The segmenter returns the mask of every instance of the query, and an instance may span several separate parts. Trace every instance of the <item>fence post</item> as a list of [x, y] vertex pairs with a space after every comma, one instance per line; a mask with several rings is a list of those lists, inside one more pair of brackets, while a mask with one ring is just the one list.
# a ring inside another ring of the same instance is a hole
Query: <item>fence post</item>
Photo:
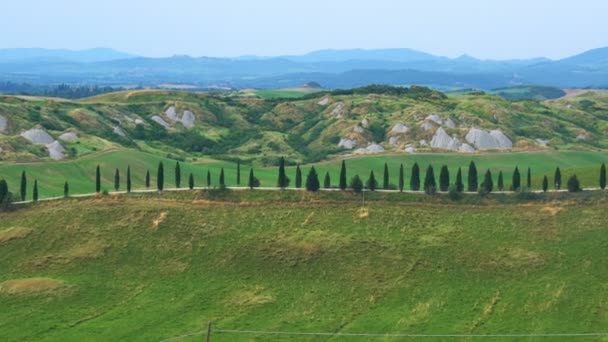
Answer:
[[211, 320], [210, 322], [209, 320], [208, 325], [206, 337], [206, 342], [210, 342], [211, 340], [212, 324]]

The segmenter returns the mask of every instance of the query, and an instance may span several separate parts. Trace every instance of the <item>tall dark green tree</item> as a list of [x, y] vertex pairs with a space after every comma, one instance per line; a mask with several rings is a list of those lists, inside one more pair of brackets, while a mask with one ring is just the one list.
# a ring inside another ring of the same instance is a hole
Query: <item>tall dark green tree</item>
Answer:
[[115, 191], [119, 191], [120, 187], [120, 173], [118, 167], [115, 171], [114, 182], [114, 187]]
[[295, 187], [298, 189], [302, 188], [302, 173], [299, 165], [297, 165], [296, 168], [295, 183]]
[[469, 165], [468, 174], [468, 191], [471, 192], [477, 192], [478, 190], [478, 174], [477, 169], [475, 164], [472, 160]]
[[193, 173], [190, 173], [189, 175], [189, 179], [188, 183], [190, 191], [191, 190], [193, 190], [195, 185], [194, 181], [194, 177]]
[[33, 196], [32, 198], [34, 202], [37, 202], [39, 198], [38, 184], [37, 180], [35, 180], [33, 190]]
[[493, 178], [490, 170], [488, 169], [485, 174], [483, 184], [484, 192], [489, 193], [491, 193], [493, 190], [493, 186], [494, 186], [493, 182]]
[[582, 191], [582, 189], [580, 185], [580, 182], [575, 174], [568, 179], [567, 186], [567, 188], [569, 192], [578, 192]]
[[497, 184], [498, 190], [502, 192], [504, 189], [504, 181], [503, 172], [501, 171], [499, 171]]
[[253, 168], [250, 169], [248, 185], [250, 189], [252, 189], [256, 186], [255, 183], [255, 178]]
[[130, 193], [132, 190], [131, 172], [130, 166], [128, 166], [127, 171], [127, 177], [126, 181], [127, 193]]
[[175, 169], [175, 184], [176, 188], [181, 188], [181, 167], [179, 162], [176, 162]]
[[150, 184], [151, 180], [150, 179], [150, 172], [148, 169], [145, 176], [145, 185], [146, 189], [149, 189], [150, 188]]
[[329, 172], [326, 172], [324, 179], [324, 188], [326, 189], [330, 189], [331, 187], [331, 180]]
[[157, 190], [159, 191], [163, 191], [164, 189], [164, 166], [162, 162], [159, 162], [159, 163], [157, 171]]
[[378, 185], [378, 184], [373, 171], [372, 172], [371, 170], [370, 175], [367, 181], [367, 188], [371, 191], [375, 191]]
[[456, 191], [460, 193], [462, 193], [464, 190], [464, 186], [462, 174], [462, 169], [459, 167], [457, 172], [455, 185], [456, 187]]
[[24, 172], [23, 170], [21, 176], [20, 193], [21, 201], [25, 201], [26, 200], [27, 192], [27, 178], [25, 170]]
[[554, 185], [556, 190], [560, 190], [561, 189], [562, 179], [561, 172], [559, 167], [557, 167], [555, 171], [554, 178]]
[[208, 170], [206, 179], [207, 181], [207, 187], [210, 188], [211, 186], [211, 174], [210, 170]]
[[606, 167], [605, 163], [603, 163], [600, 168], [600, 172], [599, 183], [601, 189], [604, 190], [605, 190], [606, 186]]
[[221, 168], [219, 178], [219, 184], [220, 188], [224, 189], [226, 187], [225, 180], [224, 170], [225, 169]]
[[402, 192], [403, 192], [404, 188], [404, 177], [405, 179], [404, 171], [404, 167], [403, 163], [400, 164], [399, 173], [399, 185], [398, 183], [399, 191]]
[[440, 171], [440, 175], [439, 182], [440, 191], [445, 192], [447, 192], [449, 188], [450, 184], [450, 177], [449, 170], [447, 166], [448, 165], [443, 165]]
[[434, 174], [434, 170], [431, 164], [427, 168], [424, 183], [424, 189], [425, 193], [429, 194], [433, 194], [435, 193], [437, 189], [436, 182]]
[[69, 185], [67, 181], [65, 181], [64, 186], [64, 198], [68, 198], [69, 196]]
[[320, 186], [318, 175], [313, 165], [310, 170], [307, 176], [306, 183], [306, 188], [308, 191], [315, 192], [319, 190]]
[[527, 189], [532, 189], [531, 170], [529, 167], [527, 170], [527, 174], [526, 185]]
[[0, 204], [7, 204], [10, 198], [9, 192], [8, 185], [5, 179], [0, 179]]
[[240, 160], [237, 160], [237, 171], [236, 182], [237, 186], [240, 186], [241, 184], [241, 175], [240, 164]]
[[342, 160], [340, 172], [339, 181], [339, 188], [344, 191], [347, 187], [347, 177], [345, 161], [343, 160]]
[[363, 182], [359, 176], [360, 175], [355, 175], [351, 180], [350, 186], [356, 194], [357, 193], [361, 193], [363, 190]]
[[384, 164], [383, 183], [383, 188], [384, 190], [388, 190], [390, 186], [389, 172], [388, 165], [387, 163]]
[[289, 179], [286, 174], [285, 167], [285, 161], [284, 157], [281, 157], [279, 161], [279, 167], [278, 176], [277, 187], [284, 189], [288, 187], [289, 185]]
[[413, 191], [419, 191], [420, 189], [420, 169], [418, 163], [414, 163], [412, 167], [412, 175], [410, 181], [410, 189]]
[[513, 174], [512, 179], [512, 186], [511, 190], [514, 191], [519, 191], [521, 188], [521, 176], [518, 167], [516, 167]]
[[542, 188], [543, 192], [547, 192], [549, 184], [548, 183], [548, 177], [546, 175], [543, 177]]
[[100, 167], [101, 166], [97, 165], [96, 172], [96, 193], [100, 193], [101, 191], [101, 176]]

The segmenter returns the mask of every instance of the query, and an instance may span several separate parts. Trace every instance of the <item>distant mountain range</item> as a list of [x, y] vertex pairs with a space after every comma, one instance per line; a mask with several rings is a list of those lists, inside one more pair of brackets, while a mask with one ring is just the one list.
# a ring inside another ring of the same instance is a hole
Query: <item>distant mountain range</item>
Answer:
[[74, 84], [123, 86], [130, 85], [153, 87], [168, 83], [190, 85], [200, 88], [221, 87], [244, 88], [284, 88], [297, 86], [307, 82], [317, 82], [327, 88], [349, 88], [376, 83], [395, 85], [424, 85], [440, 89], [468, 88], [487, 89], [525, 85], [541, 85], [559, 87], [608, 87], [608, 48], [595, 49], [561, 60], [542, 58], [518, 60], [482, 60], [466, 55], [456, 58], [442, 57], [410, 49], [346, 50], [321, 50], [302, 55], [271, 57], [245, 56], [234, 58], [221, 58], [178, 56], [162, 58], [151, 58], [132, 55], [110, 49], [100, 48], [80, 51], [36, 49], [0, 49], [0, 82], [28, 83], [45, 85], [65, 83]]

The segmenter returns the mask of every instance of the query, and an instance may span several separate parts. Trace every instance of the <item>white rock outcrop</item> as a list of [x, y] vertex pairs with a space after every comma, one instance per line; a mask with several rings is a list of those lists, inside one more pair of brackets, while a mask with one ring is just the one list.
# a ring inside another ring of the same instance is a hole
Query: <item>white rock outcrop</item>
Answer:
[[7, 120], [4, 116], [0, 115], [0, 132], [6, 132], [8, 124]]
[[114, 126], [113, 129], [113, 133], [122, 137], [126, 137], [126, 133], [122, 128], [118, 126]]
[[548, 145], [549, 141], [550, 140], [547, 140], [538, 138], [534, 140], [536, 141], [536, 143], [541, 146], [546, 147]]
[[424, 131], [428, 131], [427, 132], [431, 130], [435, 127], [434, 124], [428, 121], [423, 121], [425, 122], [420, 123], [420, 126]]
[[583, 140], [583, 141], [588, 139], [588, 135], [585, 133], [581, 133], [577, 135], [576, 139], [579, 140]]
[[475, 128], [471, 128], [467, 134], [465, 138], [468, 143], [474, 147], [479, 150], [498, 150], [511, 149], [513, 144], [511, 140], [499, 130], [494, 130], [490, 132]]
[[361, 126], [365, 128], [368, 128], [370, 123], [368, 119], [366, 118], [361, 121]]
[[318, 102], [318, 105], [323, 106], [325, 106], [329, 104], [330, 100], [330, 98], [326, 96], [327, 97], [325, 97]]
[[431, 114], [425, 118], [425, 121], [430, 121], [434, 122], [439, 125], [442, 125], [443, 123], [443, 121], [439, 115], [435, 114]]
[[490, 135], [496, 140], [498, 144], [500, 149], [510, 149], [514, 146], [513, 145], [512, 141], [500, 130], [492, 130], [491, 132], [490, 130]]
[[70, 142], [76, 141], [78, 138], [77, 134], [76, 134], [72, 132], [66, 132], [59, 136], [59, 140]]
[[378, 144], [374, 143], [373, 143], [364, 148], [360, 148], [355, 151], [355, 153], [362, 154], [367, 154], [384, 152], [385, 151], [384, 147]]
[[170, 120], [175, 122], [179, 120], [176, 109], [174, 106], [170, 106], [165, 112], [166, 117]]
[[359, 133], [364, 133], [364, 131], [365, 131], [363, 127], [359, 125], [356, 125], [353, 129], [354, 132]]
[[428, 142], [424, 139], [422, 140], [420, 140], [419, 143], [420, 146], [429, 146]]
[[183, 112], [183, 115], [181, 119], [182, 124], [187, 128], [190, 128], [194, 127], [195, 121], [195, 116], [193, 112], [188, 110], [187, 110]]
[[397, 123], [390, 131], [390, 133], [395, 134], [404, 134], [409, 132], [410, 128], [407, 126], [401, 123]]
[[395, 146], [398, 144], [398, 140], [397, 137], [393, 137], [395, 136], [391, 137], [390, 137], [388, 141], [390, 145]]
[[470, 145], [466, 143], [464, 143], [459, 147], [458, 151], [462, 153], [474, 153], [475, 151], [475, 149]]
[[156, 116], [152, 116], [151, 119], [159, 124], [165, 128], [168, 129], [170, 126], [166, 121], [159, 116], [155, 115]]
[[456, 128], [456, 124], [451, 118], [447, 118], [449, 119], [445, 120], [444, 125], [449, 128], [452, 129]]
[[342, 138], [338, 144], [338, 147], [341, 147], [347, 149], [354, 149], [352, 148], [356, 147], [357, 143], [355, 140], [344, 138]]
[[339, 102], [334, 108], [331, 112], [330, 115], [336, 118], [342, 118], [343, 116], [343, 112], [345, 105], [343, 102]]
[[49, 152], [50, 159], [59, 160], [65, 159], [65, 155], [66, 151], [64, 147], [57, 141], [54, 141], [46, 146]]
[[41, 144], [46, 145], [50, 144], [54, 142], [54, 138], [48, 134], [45, 130], [37, 128], [20, 133], [22, 134], [20, 135], [31, 143], [36, 144]]
[[445, 130], [440, 126], [435, 133], [431, 141], [430, 145], [434, 148], [458, 151], [462, 144], [457, 137], [450, 137]]
[[405, 146], [405, 151], [406, 153], [410, 153], [411, 154], [416, 152], [416, 150], [414, 146], [410, 144], [409, 144]]

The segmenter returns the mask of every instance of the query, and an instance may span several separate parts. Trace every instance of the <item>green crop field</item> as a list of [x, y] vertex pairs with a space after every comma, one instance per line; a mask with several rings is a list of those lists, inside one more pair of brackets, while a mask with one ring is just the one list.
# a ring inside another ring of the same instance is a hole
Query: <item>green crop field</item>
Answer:
[[[428, 165], [433, 165], [437, 177], [442, 164], [450, 168], [453, 183], [458, 167], [462, 167], [465, 180], [470, 161], [476, 161], [480, 180], [487, 169], [491, 169], [495, 182], [499, 171], [503, 171], [506, 184], [510, 184], [511, 176], [515, 166], [519, 166], [524, 182], [528, 166], [532, 171], [534, 189], [540, 189], [543, 175], [547, 175], [552, 183], [554, 170], [558, 165], [562, 171], [564, 185], [568, 175], [577, 174], [584, 187], [598, 187], [599, 168], [602, 163], [608, 161], [608, 154], [597, 152], [539, 152], [535, 153], [504, 153], [473, 155], [447, 154], [431, 154], [364, 156], [346, 159], [349, 178], [357, 174], [366, 179], [372, 169], [378, 180], [382, 180], [384, 163], [388, 163], [389, 167], [391, 184], [398, 184], [398, 170], [400, 163], [405, 163], [406, 187], [408, 187], [412, 164], [418, 162], [423, 173]], [[102, 167], [103, 189], [113, 190], [115, 168], [119, 168], [122, 176], [122, 186], [124, 190], [127, 164], [131, 166], [134, 188], [139, 189], [144, 188], [145, 171], [150, 170], [153, 186], [155, 186], [156, 171], [159, 161], [164, 162], [166, 187], [174, 186], [174, 166], [176, 161], [150, 154], [128, 149], [118, 150], [72, 161], [23, 164], [6, 163], [0, 165], [0, 178], [6, 179], [12, 192], [18, 192], [21, 172], [26, 171], [29, 180], [30, 190], [34, 179], [38, 179], [41, 197], [63, 196], [63, 185], [65, 181], [69, 182], [72, 194], [94, 192], [95, 169], [98, 164]], [[220, 169], [225, 168], [227, 186], [236, 186], [236, 163], [212, 160], [199, 160], [194, 163], [181, 163], [182, 175], [182, 186], [186, 187], [189, 173], [194, 173], [196, 186], [205, 186], [207, 170], [212, 173], [212, 185], [217, 187]], [[330, 172], [333, 186], [337, 186], [341, 159], [336, 159], [315, 165], [322, 181], [325, 172]], [[276, 186], [277, 170], [273, 167], [254, 167], [255, 174], [261, 181], [262, 186]], [[247, 185], [250, 165], [241, 165], [241, 185]], [[294, 167], [289, 167], [288, 174], [294, 186], [295, 174]], [[309, 169], [309, 165], [302, 166], [304, 177]]]
[[[457, 334], [580, 333], [608, 331], [608, 253], [608, 227], [605, 216], [608, 203], [604, 194], [591, 201], [531, 202], [524, 204], [499, 204], [490, 198], [474, 204], [441, 202], [435, 198], [394, 194], [374, 194], [362, 212], [359, 198], [349, 193], [326, 193], [245, 191], [220, 194], [194, 192], [156, 196], [109, 197], [87, 200], [65, 200], [40, 204], [1, 215], [0, 229], [0, 329], [3, 341], [157, 341], [186, 333], [203, 330], [207, 321], [213, 321], [215, 329], [360, 333]], [[354, 337], [246, 335], [217, 333], [211, 341], [353, 341]], [[551, 338], [502, 338], [491, 341], [545, 341]], [[358, 337], [355, 341], [391, 341], [400, 339]], [[563, 340], [600, 341], [602, 337], [563, 338]], [[422, 204], [400, 200], [411, 197], [426, 199]], [[203, 341], [198, 335], [184, 341]]]

